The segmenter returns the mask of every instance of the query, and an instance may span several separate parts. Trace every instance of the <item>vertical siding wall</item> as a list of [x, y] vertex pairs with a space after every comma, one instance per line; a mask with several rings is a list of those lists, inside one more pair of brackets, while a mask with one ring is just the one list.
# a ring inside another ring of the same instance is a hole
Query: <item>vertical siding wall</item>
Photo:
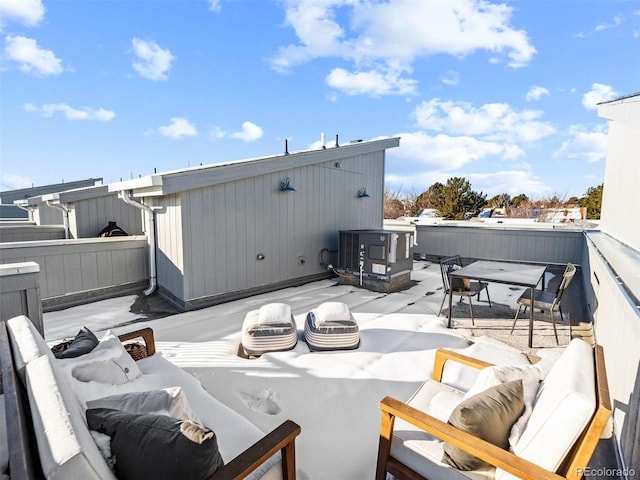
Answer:
[[59, 241], [23, 242], [0, 245], [0, 263], [36, 262], [40, 268], [40, 292], [43, 300], [111, 288], [148, 280], [148, 260], [147, 255], [148, 247], [146, 237], [124, 237]]
[[44, 202], [35, 209], [33, 215], [33, 219], [37, 225], [63, 225], [63, 213], [60, 209], [46, 205]]
[[590, 294], [590, 303], [594, 313], [594, 326], [596, 342], [603, 346], [608, 377], [608, 383], [613, 403], [613, 414], [616, 438], [623, 460], [628, 468], [639, 468], [640, 462], [640, 312], [621, 287], [619, 279], [611, 270], [592, 242], [588, 240], [589, 277], [585, 276], [586, 289]]
[[[333, 161], [201, 188], [166, 197], [161, 201], [164, 208], [157, 213], [159, 261], [158, 266], [158, 283], [181, 299], [188, 300], [254, 288], [326, 272], [326, 267], [319, 266], [321, 249], [337, 249], [339, 229], [382, 228], [383, 217], [384, 151], [341, 159], [339, 169]], [[280, 182], [288, 177], [297, 192], [279, 192]], [[366, 186], [370, 198], [358, 198], [357, 191]], [[264, 260], [257, 260], [257, 254], [264, 254]]]
[[157, 284], [178, 298], [183, 298], [184, 286], [183, 236], [181, 200], [180, 195], [174, 194], [155, 199], [154, 208], [156, 208], [156, 254]]
[[505, 228], [469, 226], [430, 226], [417, 225], [417, 245], [413, 252], [434, 257], [443, 257], [453, 255], [469, 258], [505, 260], [528, 262], [551, 263], [565, 264], [569, 262], [580, 265], [584, 248], [583, 232], [578, 230]]
[[604, 183], [604, 191], [601, 215], [601, 229], [621, 242], [631, 247], [640, 252], [640, 224], [637, 220], [637, 189], [640, 184], [640, 128], [634, 128], [621, 122], [609, 121], [608, 146]]
[[143, 235], [142, 211], [125, 203], [114, 194], [78, 201], [66, 206], [70, 208], [69, 223], [72, 238], [88, 238], [95, 237], [108, 225], [109, 221], [113, 221], [130, 235]]

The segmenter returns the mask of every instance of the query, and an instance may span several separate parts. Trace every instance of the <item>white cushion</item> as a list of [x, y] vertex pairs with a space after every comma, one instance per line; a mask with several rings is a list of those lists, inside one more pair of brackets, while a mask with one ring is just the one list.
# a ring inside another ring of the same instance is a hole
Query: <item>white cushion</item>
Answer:
[[[424, 477], [442, 480], [466, 480], [470, 479], [479, 480], [494, 479], [495, 468], [471, 471], [460, 471], [442, 463], [443, 447], [443, 442], [420, 429], [396, 417], [392, 441], [391, 450], [392, 456]], [[421, 386], [407, 403], [413, 407], [446, 422], [450, 413], [447, 402], [452, 405], [451, 410], [462, 400], [463, 393], [446, 385], [429, 379]]]
[[117, 385], [128, 382], [138, 377], [141, 373], [136, 363], [126, 350], [116, 335], [109, 330], [103, 337], [98, 345], [90, 353], [71, 359], [58, 359], [59, 364], [65, 371], [70, 372], [73, 377], [84, 382], [92, 381]]
[[328, 321], [351, 321], [352, 319], [350, 311], [348, 306], [341, 302], [324, 302], [317, 307], [316, 326]]
[[[573, 339], [541, 383], [533, 409], [525, 430], [513, 450], [515, 454], [550, 471], [556, 471], [588, 423], [596, 408], [595, 377], [592, 347], [581, 339]], [[499, 469], [495, 477], [500, 480], [515, 479], [515, 477]]]
[[37, 358], [43, 355], [47, 355], [53, 358], [53, 354], [41, 335], [27, 316], [21, 315], [8, 320], [7, 325], [10, 338], [12, 343], [14, 360], [17, 372], [24, 384], [25, 378], [25, 368], [28, 363]]
[[282, 303], [272, 303], [262, 306], [259, 310], [259, 314], [257, 320], [257, 324], [262, 325], [274, 325], [292, 322], [291, 310], [289, 305]]
[[115, 479], [100, 453], [89, 432], [82, 409], [65, 379], [57, 370], [51, 357], [43, 355], [28, 363], [26, 367], [26, 382], [41, 466], [45, 477], [50, 480], [87, 479]]
[[131, 392], [113, 395], [92, 400], [86, 403], [87, 409], [98, 408], [106, 408], [120, 410], [130, 413], [137, 414], [147, 414], [151, 413], [169, 416], [173, 418], [184, 420], [189, 420], [200, 424], [201, 422], [190, 406], [186, 396], [181, 387], [170, 387], [157, 390], [141, 392]]
[[[458, 353], [493, 364], [516, 365], [530, 365], [528, 358], [519, 350], [491, 337], [483, 336], [474, 339], [474, 342], [468, 347], [461, 349], [453, 349]], [[452, 386], [464, 392], [468, 391], [472, 386], [476, 380], [480, 371], [475, 368], [470, 367], [454, 361], [448, 361], [445, 365], [442, 382]]]

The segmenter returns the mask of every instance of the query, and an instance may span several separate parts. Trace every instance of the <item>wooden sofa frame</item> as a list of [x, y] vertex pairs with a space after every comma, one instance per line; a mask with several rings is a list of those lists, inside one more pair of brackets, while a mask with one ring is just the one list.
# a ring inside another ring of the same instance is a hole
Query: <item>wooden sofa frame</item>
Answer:
[[[37, 448], [35, 443], [26, 390], [18, 378], [13, 358], [12, 349], [5, 322], [0, 321], [0, 359], [6, 421], [9, 455], [9, 471], [11, 480], [28, 480], [42, 478]], [[287, 420], [275, 429], [217, 471], [209, 480], [243, 479], [277, 452], [281, 451], [283, 480], [296, 480], [295, 451], [295, 438], [301, 433], [301, 428], [293, 421]], [[137, 331], [118, 336], [122, 342], [139, 338], [143, 339], [149, 356], [156, 352], [153, 329], [145, 328]]]
[[[611, 414], [611, 407], [602, 346], [594, 345], [596, 401], [596, 409], [590, 421], [556, 473], [552, 472], [515, 455], [510, 452], [474, 436], [391, 397], [385, 397], [380, 404], [382, 412], [376, 475], [376, 480], [384, 480], [388, 471], [398, 479], [425, 480], [423, 477], [391, 456], [390, 451], [395, 418], [400, 418], [432, 435], [516, 476], [525, 480], [577, 480], [581, 478]], [[434, 365], [433, 379], [441, 382], [445, 363], [451, 360], [480, 370], [492, 364], [444, 349], [439, 349], [436, 353]]]

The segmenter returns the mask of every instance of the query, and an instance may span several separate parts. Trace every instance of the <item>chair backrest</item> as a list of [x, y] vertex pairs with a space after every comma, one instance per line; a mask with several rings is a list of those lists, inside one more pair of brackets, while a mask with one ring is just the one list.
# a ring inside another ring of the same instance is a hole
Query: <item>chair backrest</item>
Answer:
[[443, 284], [445, 292], [449, 292], [450, 288], [450, 283], [449, 274], [452, 269], [462, 268], [461, 260], [459, 255], [454, 255], [456, 256], [447, 257], [440, 259], [440, 265]]
[[567, 289], [574, 277], [576, 272], [576, 268], [572, 263], [568, 263], [563, 274], [563, 277], [556, 291], [556, 297], [554, 303], [554, 307], [559, 306], [562, 298], [566, 289]]

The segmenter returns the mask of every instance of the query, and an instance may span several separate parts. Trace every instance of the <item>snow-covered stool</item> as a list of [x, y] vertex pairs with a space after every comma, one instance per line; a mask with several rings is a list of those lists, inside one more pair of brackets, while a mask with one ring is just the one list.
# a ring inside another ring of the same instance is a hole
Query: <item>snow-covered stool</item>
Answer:
[[297, 328], [289, 305], [282, 303], [271, 303], [263, 306], [259, 309], [250, 311], [246, 315], [242, 327], [241, 344], [245, 354], [251, 356], [261, 355], [268, 352], [293, 349], [297, 343]]
[[349, 310], [348, 306], [340, 302], [325, 302], [309, 312], [306, 317], [304, 333], [306, 342], [311, 350], [318, 351], [354, 349], [358, 347], [360, 340], [358, 324]]

